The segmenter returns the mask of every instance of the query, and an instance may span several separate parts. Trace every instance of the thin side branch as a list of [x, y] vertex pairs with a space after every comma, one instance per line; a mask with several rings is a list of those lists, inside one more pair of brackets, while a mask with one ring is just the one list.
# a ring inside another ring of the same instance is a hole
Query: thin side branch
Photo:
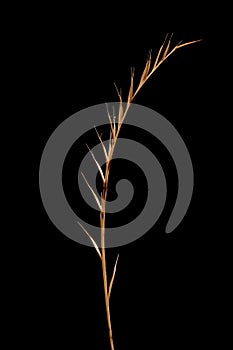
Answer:
[[92, 193], [100, 210], [101, 211], [102, 211], [102, 207], [98, 198], [94, 191], [88, 182], [86, 178], [82, 172], [81, 173], [88, 187]]
[[107, 113], [109, 120], [111, 131], [113, 134], [113, 128], [112, 121], [109, 111], [107, 103], [106, 102], [106, 107]]
[[120, 125], [122, 124], [123, 112], [123, 107], [122, 92], [121, 90], [119, 91], [116, 84], [114, 83], [119, 99], [120, 104], [119, 102], [118, 120], [118, 124]]
[[116, 272], [118, 260], [119, 259], [119, 255], [118, 253], [114, 267], [112, 276], [109, 287], [108, 296], [108, 297], [110, 301], [110, 297], [113, 284]]
[[89, 147], [90, 146], [86, 145], [93, 159], [97, 166], [102, 178], [103, 182], [105, 182], [105, 178], [103, 172], [99, 163], [96, 159], [93, 152], [92, 151]]
[[104, 154], [106, 159], [107, 162], [108, 160], [108, 155], [105, 147], [101, 137], [98, 132], [95, 126], [95, 130], [100, 141], [101, 145], [103, 149]]
[[102, 257], [99, 249], [98, 246], [95, 241], [85, 228], [83, 226], [80, 222], [77, 221], [77, 222], [79, 225], [89, 238], [93, 244], [93, 245], [97, 252], [101, 260], [102, 260]]
[[134, 70], [135, 69], [131, 68], [131, 78], [129, 92], [128, 97], [128, 101], [126, 102], [130, 103], [132, 99], [133, 95], [133, 91], [134, 79]]
[[140, 80], [139, 85], [141, 84], [148, 75], [149, 71], [150, 71], [151, 63], [152, 56], [151, 55], [151, 51], [149, 51], [149, 53], [147, 61], [143, 72]]

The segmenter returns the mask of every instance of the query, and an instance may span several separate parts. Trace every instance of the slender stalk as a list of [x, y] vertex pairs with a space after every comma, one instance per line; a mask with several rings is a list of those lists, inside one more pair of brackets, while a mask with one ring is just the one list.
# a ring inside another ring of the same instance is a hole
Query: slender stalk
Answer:
[[109, 334], [109, 338], [111, 347], [111, 350], [114, 350], [114, 345], [113, 340], [112, 329], [110, 311], [110, 307], [109, 303], [110, 297], [108, 289], [107, 272], [106, 260], [105, 247], [105, 220], [106, 216], [105, 211], [105, 205], [107, 197], [108, 183], [108, 178], [110, 167], [110, 162], [106, 164], [105, 178], [105, 182], [103, 184], [103, 190], [101, 198], [101, 205], [102, 203], [100, 214], [101, 239], [102, 266], [103, 280], [104, 288], [105, 302], [107, 318]]
[[[101, 197], [100, 223], [101, 233], [101, 254], [102, 268], [103, 280], [105, 300], [105, 304], [106, 310], [109, 335], [111, 350], [114, 350], [114, 346], [112, 328], [111, 322], [110, 305], [110, 296], [112, 285], [115, 276], [116, 268], [116, 264], [114, 269], [112, 279], [110, 284], [108, 288], [107, 269], [106, 259], [105, 246], [105, 234], [106, 204], [108, 189], [108, 182], [110, 171], [110, 166], [117, 140], [122, 124], [121, 122], [117, 127], [117, 131], [115, 128], [112, 135], [113, 136], [112, 143], [107, 160], [105, 174], [103, 184], [103, 189]], [[129, 108], [130, 104], [127, 104], [124, 115], [125, 116]], [[118, 256], [117, 259], [118, 261]], [[117, 260], [116, 263], [117, 265]]]

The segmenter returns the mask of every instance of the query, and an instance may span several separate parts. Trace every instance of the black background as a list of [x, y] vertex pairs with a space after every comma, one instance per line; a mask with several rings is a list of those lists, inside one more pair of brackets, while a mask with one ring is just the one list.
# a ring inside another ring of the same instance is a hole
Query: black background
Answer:
[[[23, 309], [25, 315], [23, 339], [31, 348], [35, 344], [54, 348], [60, 345], [67, 349], [110, 349], [109, 344], [105, 311], [101, 266], [95, 250], [72, 241], [56, 229], [45, 212], [40, 197], [38, 179], [40, 158], [47, 140], [57, 126], [68, 117], [81, 109], [97, 104], [117, 100], [114, 82], [123, 89], [123, 97], [127, 96], [131, 66], [135, 67], [135, 83], [139, 79], [150, 49], [154, 58], [167, 32], [155, 30], [146, 33], [122, 35], [107, 29], [87, 31], [83, 28], [72, 26], [54, 26], [44, 21], [33, 34], [28, 43], [29, 54], [27, 63], [30, 71], [28, 83], [31, 88], [31, 110], [34, 118], [30, 126], [33, 136], [32, 177], [34, 181], [32, 195], [33, 210], [28, 226], [27, 250], [29, 257], [25, 265], [26, 275]], [[214, 337], [212, 327], [215, 317], [212, 294], [217, 262], [211, 247], [211, 235], [208, 229], [209, 214], [208, 203], [212, 185], [207, 170], [211, 163], [208, 129], [211, 117], [208, 112], [209, 104], [209, 33], [200, 31], [176, 31], [173, 38], [174, 45], [180, 40], [189, 41], [202, 38], [202, 42], [179, 50], [165, 62], [143, 88], [134, 102], [149, 107], [160, 113], [172, 123], [185, 141], [193, 162], [195, 181], [194, 193], [188, 212], [176, 230], [167, 236], [164, 231], [169, 215], [171, 204], [167, 203], [163, 215], [153, 229], [137, 241], [125, 246], [107, 250], [108, 273], [110, 277], [116, 256], [120, 254], [119, 262], [111, 299], [112, 324], [116, 350], [133, 349], [166, 348], [171, 345], [186, 349], [193, 345], [207, 345], [210, 337]], [[169, 187], [171, 199], [175, 194], [171, 178]]]

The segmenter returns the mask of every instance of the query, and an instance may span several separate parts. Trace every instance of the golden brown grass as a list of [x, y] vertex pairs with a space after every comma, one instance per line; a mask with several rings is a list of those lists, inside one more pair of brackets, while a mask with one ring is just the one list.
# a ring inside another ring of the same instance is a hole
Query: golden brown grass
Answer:
[[116, 86], [116, 90], [119, 98], [119, 108], [117, 118], [113, 115], [111, 116], [107, 107], [107, 111], [110, 127], [110, 133], [108, 149], [105, 146], [97, 130], [96, 132], [105, 156], [106, 164], [105, 173], [103, 173], [99, 163], [90, 149], [89, 150], [97, 166], [101, 176], [103, 185], [100, 201], [83, 174], [84, 179], [93, 195], [100, 210], [101, 249], [100, 249], [94, 240], [84, 227], [79, 223], [80, 226], [92, 242], [101, 260], [105, 300], [105, 303], [109, 333], [109, 338], [111, 350], [114, 350], [114, 346], [111, 322], [110, 309], [110, 298], [118, 261], [119, 255], [117, 256], [110, 283], [108, 284], [106, 260], [105, 247], [105, 228], [106, 208], [106, 204], [108, 189], [108, 184], [110, 173], [111, 162], [113, 158], [113, 155], [116, 144], [121, 128], [131, 104], [143, 86], [165, 60], [173, 54], [176, 50], [200, 41], [200, 40], [185, 42], [180, 42], [171, 49], [171, 43], [172, 35], [167, 35], [157, 54], [157, 55], [153, 63], [152, 60], [152, 56], [150, 51], [139, 82], [136, 88], [134, 90], [134, 69], [131, 70], [131, 75], [129, 91], [126, 105], [124, 110], [123, 103], [122, 93]]

